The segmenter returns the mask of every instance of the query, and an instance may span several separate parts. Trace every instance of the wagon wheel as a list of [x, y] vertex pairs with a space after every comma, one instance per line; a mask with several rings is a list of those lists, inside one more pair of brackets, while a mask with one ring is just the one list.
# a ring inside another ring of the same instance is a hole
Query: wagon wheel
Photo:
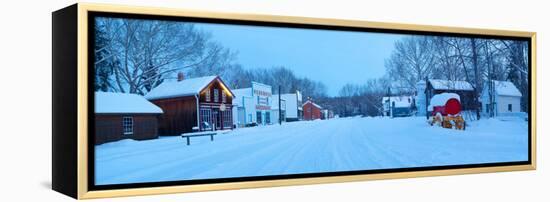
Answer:
[[433, 123], [439, 126], [442, 126], [443, 120], [444, 122], [442, 114], [438, 112], [434, 117]]

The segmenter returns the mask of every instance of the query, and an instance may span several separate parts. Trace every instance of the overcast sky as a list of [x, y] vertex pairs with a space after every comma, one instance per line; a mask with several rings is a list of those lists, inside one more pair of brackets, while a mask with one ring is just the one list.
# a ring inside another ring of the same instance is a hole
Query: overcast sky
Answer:
[[340, 88], [347, 83], [363, 84], [368, 78], [379, 78], [385, 74], [384, 60], [390, 56], [395, 41], [403, 37], [403, 35], [342, 31], [286, 28], [212, 24], [197, 24], [197, 28], [210, 32], [214, 40], [219, 42], [225, 47], [238, 52], [238, 61], [245, 69], [258, 68], [267, 68], [277, 66], [284, 66], [293, 70], [298, 77], [306, 77], [315, 81], [322, 81], [327, 87], [328, 93], [331, 97], [337, 95]]

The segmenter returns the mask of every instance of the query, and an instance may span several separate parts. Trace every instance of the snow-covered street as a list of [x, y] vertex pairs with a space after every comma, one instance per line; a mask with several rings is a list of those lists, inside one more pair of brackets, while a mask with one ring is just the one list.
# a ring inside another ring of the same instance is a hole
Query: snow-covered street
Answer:
[[218, 135], [212, 143], [209, 137], [191, 138], [191, 145], [187, 146], [185, 139], [179, 137], [163, 137], [159, 139], [143, 141], [125, 140], [95, 146], [96, 160], [96, 185], [144, 182], [150, 182], [252, 176], [377, 169], [500, 162], [525, 161], [528, 157], [528, 125], [526, 121], [518, 119], [503, 120], [495, 119], [484, 119], [470, 123], [465, 131], [453, 130], [429, 126], [424, 117], [391, 118], [360, 118], [356, 117], [325, 120], [294, 122], [276, 125], [237, 129], [225, 134]]

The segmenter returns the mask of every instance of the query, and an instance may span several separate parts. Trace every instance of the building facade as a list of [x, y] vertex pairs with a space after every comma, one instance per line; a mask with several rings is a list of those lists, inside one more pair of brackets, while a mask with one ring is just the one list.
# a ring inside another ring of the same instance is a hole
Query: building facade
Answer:
[[[285, 102], [285, 108], [286, 106], [285, 115], [285, 121], [289, 122], [302, 120], [303, 116], [302, 100], [302, 96], [300, 92], [296, 91], [295, 93], [283, 94], [281, 94], [281, 99], [286, 101]], [[277, 97], [279, 96], [277, 95], [273, 95]]]
[[154, 139], [158, 137], [158, 118], [164, 112], [160, 108], [149, 102], [140, 95], [119, 93], [95, 92], [95, 144], [101, 144], [126, 139], [143, 140], [150, 139]]
[[178, 135], [185, 133], [196, 131], [221, 130], [233, 129], [233, 117], [232, 112], [234, 95], [232, 92], [218, 76], [211, 76], [188, 79], [183, 79], [183, 76], [178, 76], [178, 82], [165, 82], [152, 89], [145, 97], [158, 106], [165, 112], [161, 117], [159, 123], [159, 133], [162, 135]]
[[312, 101], [311, 100], [307, 100], [302, 106], [303, 110], [304, 110], [303, 115], [303, 120], [314, 120], [321, 119], [322, 117], [322, 112], [323, 108]]
[[233, 118], [237, 118], [233, 122], [234, 126], [241, 127], [252, 125], [265, 125], [274, 123], [278, 120], [273, 120], [272, 111], [272, 104], [273, 100], [272, 93], [272, 86], [256, 82], [252, 82], [250, 88], [237, 89], [233, 90], [236, 96], [233, 105], [236, 105], [232, 112], [236, 113]]
[[[279, 123], [279, 118], [281, 122], [286, 122], [286, 101], [283, 97], [276, 94], [271, 97], [273, 98], [271, 104], [272, 104], [271, 109], [272, 109], [271, 116], [272, 116], [271, 119], [273, 123]], [[279, 108], [280, 106], [280, 110]]]
[[[465, 81], [456, 81], [433, 79], [428, 79], [426, 82], [426, 87], [424, 91], [425, 98], [427, 98], [423, 100], [427, 103], [423, 106], [430, 106], [430, 100], [434, 95], [444, 93], [454, 93], [460, 95], [461, 106], [463, 111], [473, 111], [478, 109], [480, 103], [477, 101], [477, 97], [475, 94], [474, 88], [469, 82]], [[426, 107], [425, 110], [427, 112], [431, 112], [432, 109]], [[430, 113], [425, 113], [429, 115]]]
[[493, 80], [493, 81], [485, 83], [484, 88], [481, 94], [480, 99], [482, 103], [482, 114], [485, 116], [507, 116], [517, 114], [521, 112], [521, 101], [522, 93], [518, 89], [512, 82], [506, 81], [497, 81]]
[[415, 101], [414, 96], [388, 96], [382, 98], [383, 114], [383, 116], [396, 117], [401, 117], [412, 116], [414, 112], [415, 105]]

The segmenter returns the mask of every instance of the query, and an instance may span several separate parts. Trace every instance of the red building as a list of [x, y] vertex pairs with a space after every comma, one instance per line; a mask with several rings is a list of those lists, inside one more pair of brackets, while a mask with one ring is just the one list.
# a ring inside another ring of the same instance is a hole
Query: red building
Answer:
[[232, 100], [235, 96], [218, 76], [211, 76], [188, 79], [184, 79], [183, 74], [179, 73], [177, 82], [166, 82], [161, 84], [150, 91], [145, 97], [158, 106], [165, 112], [160, 118], [159, 123], [159, 135], [178, 135], [189, 132], [198, 131], [233, 129], [232, 110]]
[[139, 140], [154, 139], [158, 137], [158, 131], [157, 127], [158, 119], [163, 112], [160, 108], [151, 103], [141, 96], [135, 94], [95, 92], [95, 144], [99, 144], [116, 141], [124, 139], [130, 139]]
[[302, 105], [303, 111], [303, 120], [312, 120], [321, 119], [322, 117], [322, 112], [321, 114], [322, 107], [318, 105], [310, 100], [308, 100]]

